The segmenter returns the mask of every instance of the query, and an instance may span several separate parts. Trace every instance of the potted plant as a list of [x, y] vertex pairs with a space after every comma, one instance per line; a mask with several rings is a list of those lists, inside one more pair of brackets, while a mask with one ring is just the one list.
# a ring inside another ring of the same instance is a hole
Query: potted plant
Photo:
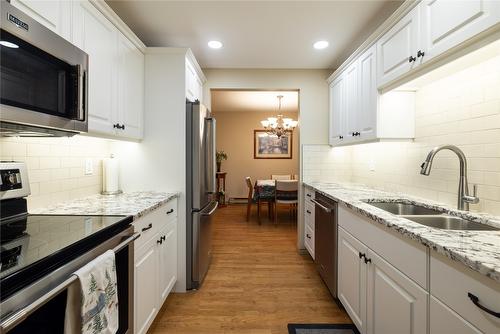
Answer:
[[221, 165], [222, 161], [227, 160], [228, 157], [226, 153], [222, 150], [221, 151], [217, 151], [216, 154], [217, 172], [220, 172], [221, 170]]

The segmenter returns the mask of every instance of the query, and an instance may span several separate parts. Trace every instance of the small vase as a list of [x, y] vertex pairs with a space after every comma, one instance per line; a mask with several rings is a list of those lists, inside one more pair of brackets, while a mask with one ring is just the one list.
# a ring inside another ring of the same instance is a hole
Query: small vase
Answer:
[[220, 172], [221, 170], [221, 162], [218, 162], [216, 163], [217, 167], [217, 172]]

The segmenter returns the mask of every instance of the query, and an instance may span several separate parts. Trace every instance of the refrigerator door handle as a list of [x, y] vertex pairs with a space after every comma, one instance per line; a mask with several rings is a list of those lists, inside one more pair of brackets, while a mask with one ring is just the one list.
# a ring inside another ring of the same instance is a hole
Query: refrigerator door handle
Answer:
[[206, 171], [207, 175], [207, 189], [208, 193], [214, 194], [217, 192], [216, 185], [216, 132], [216, 122], [215, 118], [210, 117], [205, 119], [207, 124], [207, 132], [206, 130], [207, 138], [207, 169]]
[[213, 214], [216, 210], [218, 207], [218, 202], [215, 202], [215, 204], [213, 208], [207, 213], [203, 213], [200, 215], [205, 216], [209, 216]]

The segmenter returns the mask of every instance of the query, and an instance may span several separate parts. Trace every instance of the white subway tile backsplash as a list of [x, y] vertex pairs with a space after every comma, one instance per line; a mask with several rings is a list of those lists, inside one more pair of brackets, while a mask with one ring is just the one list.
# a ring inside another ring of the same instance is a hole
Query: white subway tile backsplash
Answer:
[[[29, 209], [49, 205], [53, 203], [98, 193], [102, 190], [102, 180], [101, 163], [102, 159], [109, 156], [111, 152], [109, 140], [82, 136], [68, 138], [0, 138], [0, 160], [25, 161], [27, 166], [30, 182], [31, 194], [28, 198]], [[93, 175], [84, 175], [85, 158], [93, 159]]]

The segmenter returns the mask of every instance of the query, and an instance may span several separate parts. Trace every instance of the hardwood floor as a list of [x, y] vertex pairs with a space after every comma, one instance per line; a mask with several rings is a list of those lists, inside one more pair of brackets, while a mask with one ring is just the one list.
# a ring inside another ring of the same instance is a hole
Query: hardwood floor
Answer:
[[[245, 205], [232, 205], [218, 210], [214, 220], [213, 251], [212, 263], [202, 288], [198, 291], [181, 294], [170, 294], [150, 330], [150, 334], [180, 333], [250, 333], [254, 334], [287, 333], [287, 323], [351, 323], [345, 311], [337, 306], [316, 271], [310, 255], [298, 255], [296, 248], [296, 227], [290, 220], [287, 209], [281, 210], [277, 227], [264, 216], [262, 224], [258, 226], [254, 211], [250, 222], [245, 222], [246, 210]], [[262, 216], [267, 214], [265, 209]]]

